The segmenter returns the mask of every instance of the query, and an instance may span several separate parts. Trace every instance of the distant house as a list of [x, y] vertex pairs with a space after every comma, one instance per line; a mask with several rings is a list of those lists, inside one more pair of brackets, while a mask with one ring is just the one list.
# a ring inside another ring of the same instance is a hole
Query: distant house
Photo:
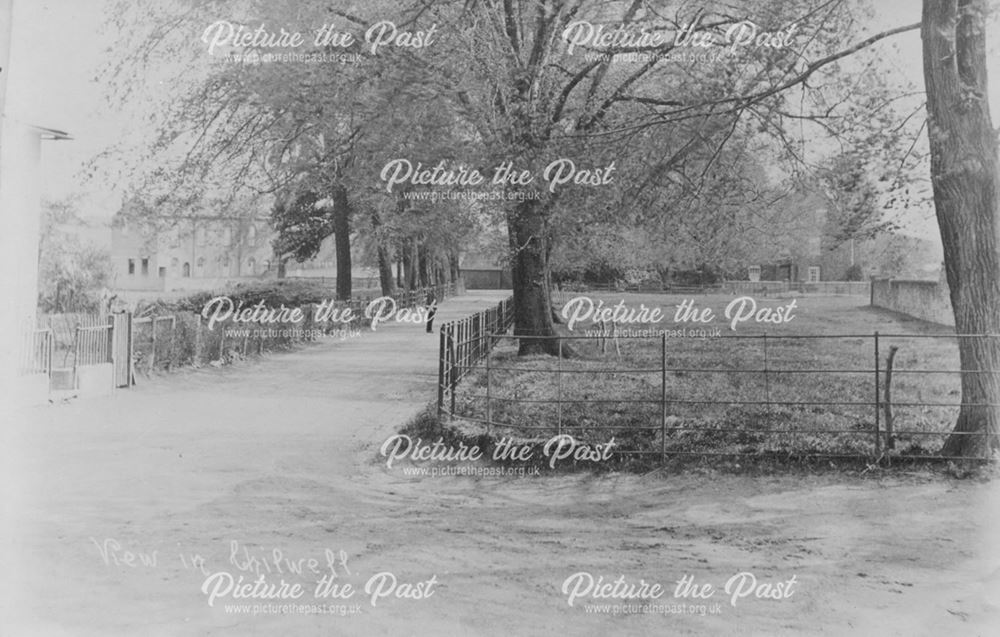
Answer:
[[[168, 219], [159, 217], [147, 210], [139, 211], [140, 203], [126, 203], [111, 221], [111, 255], [113, 266], [112, 289], [122, 291], [150, 292], [211, 289], [232, 281], [260, 279], [279, 276], [279, 265], [271, 244], [275, 236], [268, 217], [262, 214], [240, 216], [226, 215], [192, 214]], [[286, 261], [284, 275], [290, 277], [336, 277], [336, 254], [334, 238], [330, 236], [323, 241], [316, 256], [302, 263], [292, 260]], [[377, 270], [357, 263], [357, 258], [351, 272], [358, 287], [370, 287], [377, 282]]]
[[275, 268], [271, 243], [271, 233], [267, 218], [258, 216], [226, 216], [192, 215], [167, 221], [130, 214], [127, 207], [112, 220], [111, 253], [113, 265], [113, 288], [123, 290], [141, 290], [158, 291], [180, 289], [200, 289], [214, 286], [231, 279], [258, 278]]
[[870, 239], [857, 239], [844, 241], [834, 246], [822, 245], [818, 237], [801, 245], [795, 255], [785, 249], [777, 258], [746, 266], [745, 278], [750, 281], [774, 281], [812, 283], [827, 281], [844, 281], [853, 278], [867, 281], [870, 277], [935, 278], [941, 259], [941, 250], [936, 242], [918, 237], [899, 234], [886, 234]]
[[811, 256], [779, 259], [768, 263], [748, 266], [747, 271], [747, 278], [751, 281], [778, 281], [815, 283], [823, 281], [846, 281], [848, 277], [847, 271], [858, 262], [856, 259], [846, 258], [841, 249]]
[[480, 252], [461, 254], [460, 263], [461, 274], [466, 289], [509, 289], [513, 288], [510, 268], [499, 264], [496, 258], [492, 258]]

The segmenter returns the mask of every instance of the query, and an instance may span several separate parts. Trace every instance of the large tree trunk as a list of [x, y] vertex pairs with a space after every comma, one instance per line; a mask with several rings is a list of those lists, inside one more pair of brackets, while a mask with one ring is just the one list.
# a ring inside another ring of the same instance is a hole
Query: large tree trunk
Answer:
[[[945, 267], [958, 335], [1000, 334], [1000, 198], [1000, 177], [996, 136], [989, 116], [985, 42], [986, 0], [924, 0], [922, 31], [933, 191], [936, 213], [944, 247]], [[982, 456], [1000, 447], [1000, 338], [959, 337], [963, 404], [953, 433], [946, 441], [942, 451], [944, 455]]]
[[426, 287], [430, 286], [428, 256], [426, 246], [422, 244], [418, 246], [417, 256], [420, 287]]
[[415, 289], [416, 277], [416, 239], [409, 239], [404, 241], [404, 259], [403, 264], [405, 284], [405, 289], [410, 290]]
[[374, 230], [377, 254], [377, 259], [381, 291], [382, 296], [393, 296], [396, 288], [392, 268], [392, 262], [386, 241], [381, 230], [382, 225], [380, 217], [376, 210], [372, 210], [372, 226]]
[[559, 344], [552, 318], [548, 270], [548, 240], [544, 206], [536, 200], [525, 200], [508, 209], [507, 220], [510, 246], [512, 253], [512, 269], [515, 336], [531, 336], [544, 338], [519, 338], [519, 355], [540, 354], [559, 355]]
[[350, 300], [352, 292], [352, 269], [350, 249], [350, 205], [348, 200], [346, 188], [342, 186], [338, 186], [333, 191], [334, 206], [334, 225], [336, 260], [336, 296], [338, 300]]
[[457, 283], [461, 275], [459, 263], [459, 255], [457, 251], [449, 252], [448, 259], [448, 263], [450, 275], [450, 281], [453, 281]]

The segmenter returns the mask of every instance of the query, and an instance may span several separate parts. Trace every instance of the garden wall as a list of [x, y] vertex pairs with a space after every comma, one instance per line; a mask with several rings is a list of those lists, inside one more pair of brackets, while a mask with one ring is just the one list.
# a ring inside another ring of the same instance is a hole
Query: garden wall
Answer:
[[908, 280], [876, 279], [872, 281], [871, 306], [883, 308], [906, 314], [915, 318], [945, 325], [955, 325], [951, 306], [948, 287], [944, 281]]

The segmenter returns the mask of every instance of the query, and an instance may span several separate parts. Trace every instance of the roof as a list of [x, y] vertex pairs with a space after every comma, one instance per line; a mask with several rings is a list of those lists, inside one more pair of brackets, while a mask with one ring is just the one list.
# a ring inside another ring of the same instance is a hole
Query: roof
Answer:
[[36, 125], [28, 125], [32, 130], [40, 135], [42, 139], [51, 140], [72, 140], [73, 138], [66, 132]]

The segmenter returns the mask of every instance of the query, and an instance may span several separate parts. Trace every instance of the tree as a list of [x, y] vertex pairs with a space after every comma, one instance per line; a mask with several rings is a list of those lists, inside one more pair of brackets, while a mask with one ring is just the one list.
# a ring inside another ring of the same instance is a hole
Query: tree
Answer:
[[330, 197], [324, 197], [311, 190], [293, 191], [278, 198], [272, 211], [272, 223], [278, 233], [272, 244], [276, 256], [281, 262], [291, 257], [301, 262], [316, 256], [327, 237], [334, 235], [336, 246], [337, 272], [336, 283], [336, 297], [341, 300], [349, 300], [352, 294], [350, 239], [350, 218], [351, 208], [345, 187], [334, 185]]
[[1000, 337], [1000, 285], [1000, 179], [996, 131], [991, 123], [987, 93], [986, 40], [987, 1], [983, 0], [924, 0], [922, 29], [924, 74], [926, 86], [933, 197], [944, 249], [945, 271], [955, 318], [961, 365], [962, 405], [954, 431], [942, 448], [945, 455], [979, 456], [1000, 448]]
[[[219, 209], [244, 210], [235, 203], [247, 192], [271, 209], [271, 219], [279, 235], [275, 243], [279, 263], [293, 257], [301, 261], [315, 255], [321, 242], [332, 234], [337, 251], [337, 298], [351, 297], [351, 219], [354, 195], [350, 188], [359, 181], [359, 158], [371, 155], [359, 145], [377, 129], [382, 110], [376, 75], [358, 65], [335, 64], [336, 57], [362, 51], [365, 43], [360, 39], [348, 50], [317, 42], [307, 33], [308, 46], [291, 53], [314, 58], [310, 61], [268, 61], [274, 52], [265, 45], [220, 45], [220, 51], [192, 51], [190, 33], [193, 28], [207, 41], [239, 24], [331, 25], [331, 7], [319, 2], [302, 3], [285, 0], [249, 0], [232, 5], [227, 21], [218, 21], [217, 7], [193, 0], [182, 0], [166, 7], [138, 8], [122, 2], [116, 21], [120, 28], [133, 27], [135, 42], [124, 48], [124, 59], [111, 69], [111, 79], [122, 85], [112, 92], [123, 101], [136, 90], [136, 76], [169, 73], [166, 81], [180, 97], [170, 96], [149, 116], [158, 133], [149, 153], [135, 161], [134, 188], [150, 199], [150, 193], [161, 193], [156, 214], [163, 217], [183, 216], [192, 204], [211, 196]], [[153, 68], [164, 52], [179, 61], [166, 70]], [[148, 30], [137, 28], [121, 16], [129, 16]], [[385, 9], [372, 2], [372, 12]]]
[[39, 278], [40, 284], [38, 304], [41, 311], [49, 313], [76, 312], [93, 312], [99, 309], [99, 292], [109, 284], [112, 269], [110, 256], [107, 251], [96, 246], [82, 243], [71, 227], [83, 225], [70, 201], [54, 202], [46, 202], [43, 206], [39, 251]]
[[[424, 82], [429, 75], [435, 87], [443, 85], [457, 112], [476, 132], [486, 158], [512, 162], [538, 175], [548, 162], [567, 153], [588, 158], [593, 166], [632, 152], [631, 145], [645, 135], [661, 140], [657, 158], [623, 177], [639, 183], [664, 179], [692, 157], [701, 156], [707, 168], [744, 119], [754, 119], [762, 132], [781, 131], [782, 109], [788, 107], [786, 92], [818, 77], [837, 62], [879, 40], [917, 25], [882, 32], [840, 51], [844, 34], [856, 27], [848, 3], [804, 0], [748, 2], [737, 7], [727, 2], [706, 2], [703, 11], [684, 2], [659, 5], [638, 0], [625, 2], [480, 0], [472, 2], [427, 3], [439, 10], [434, 19], [452, 19], [442, 33], [456, 33], [458, 41], [413, 76]], [[565, 195], [556, 192], [543, 198], [527, 198], [502, 206], [508, 228], [514, 291], [515, 335], [532, 336], [519, 342], [520, 354], [559, 352], [551, 311], [549, 258], [560, 231], [559, 212], [566, 210]], [[722, 40], [727, 30], [751, 16], [786, 28], [798, 19], [813, 18], [821, 24], [798, 47], [780, 46], [706, 65], [674, 64], [669, 55], [699, 50], [687, 48], [692, 38]], [[581, 20], [635, 33], [666, 32], [685, 35], [650, 46], [622, 43], [577, 45], [575, 54], [567, 48], [567, 28]], [[640, 53], [645, 57], [635, 64], [621, 64], [612, 59], [616, 54]], [[694, 174], [694, 193], [703, 175]], [[834, 112], [846, 100], [823, 109]]]

